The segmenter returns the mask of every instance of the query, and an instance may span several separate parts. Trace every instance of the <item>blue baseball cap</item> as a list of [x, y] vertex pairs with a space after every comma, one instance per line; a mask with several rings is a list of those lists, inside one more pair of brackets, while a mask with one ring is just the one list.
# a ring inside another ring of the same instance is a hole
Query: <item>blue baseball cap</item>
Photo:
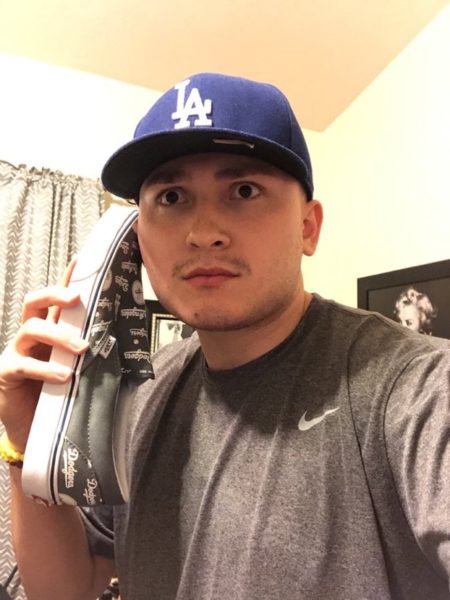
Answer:
[[132, 141], [119, 148], [107, 161], [102, 172], [102, 182], [106, 189], [120, 197], [138, 200], [140, 187], [148, 175], [158, 166], [170, 160], [186, 155], [209, 152], [231, 153], [257, 157], [277, 167], [295, 178], [302, 184], [308, 200], [312, 199], [313, 193], [312, 167], [308, 150], [302, 131], [286, 96], [275, 86], [242, 78], [212, 73], [202, 73], [190, 77], [180, 82], [166, 92], [156, 101], [138, 124]]

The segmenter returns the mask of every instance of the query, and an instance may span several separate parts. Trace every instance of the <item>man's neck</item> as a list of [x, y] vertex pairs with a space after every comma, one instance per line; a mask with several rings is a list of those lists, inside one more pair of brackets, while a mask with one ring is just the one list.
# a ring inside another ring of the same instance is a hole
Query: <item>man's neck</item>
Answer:
[[198, 331], [199, 336], [204, 355], [209, 368], [213, 370], [222, 370], [231, 369], [247, 363], [265, 354], [277, 346], [289, 336], [303, 317], [312, 299], [312, 295], [306, 292], [302, 296], [301, 301], [292, 305], [279, 317], [249, 327], [231, 331]]

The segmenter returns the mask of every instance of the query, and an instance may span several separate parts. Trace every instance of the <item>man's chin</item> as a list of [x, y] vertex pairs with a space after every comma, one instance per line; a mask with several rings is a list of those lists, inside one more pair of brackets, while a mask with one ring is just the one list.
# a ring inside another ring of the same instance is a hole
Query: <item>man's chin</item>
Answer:
[[252, 324], [253, 319], [247, 315], [246, 316], [230, 314], [230, 312], [224, 313], [217, 312], [217, 310], [209, 308], [209, 310], [195, 311], [188, 312], [181, 310], [175, 310], [165, 305], [168, 310], [177, 318], [197, 331], [212, 332], [224, 332], [242, 329], [247, 327]]
[[[250, 306], [243, 300], [239, 305], [233, 306], [219, 306], [219, 302], [214, 302], [204, 303], [200, 306], [190, 306], [186, 311], [186, 305], [180, 307], [160, 299], [161, 304], [178, 319], [182, 321], [194, 329], [201, 332], [227, 332], [236, 331], [259, 326], [265, 322], [278, 318], [283, 306], [281, 302], [266, 303], [261, 306]], [[243, 306], [247, 304], [247, 308], [243, 310]]]
[[164, 307], [174, 316], [196, 330], [205, 331], [230, 331], [236, 329], [240, 329], [247, 326], [245, 322], [247, 318], [235, 314], [228, 308], [221, 311], [217, 303], [204, 303], [200, 306], [192, 306], [192, 301], [189, 302], [190, 306], [186, 311], [187, 301], [184, 307], [180, 307], [169, 301], [160, 296], [159, 300]]
[[266, 315], [251, 314], [241, 315], [228, 313], [209, 315], [197, 313], [197, 314], [181, 316], [179, 318], [192, 328], [200, 332], [228, 332], [242, 330], [257, 325], [266, 318]]

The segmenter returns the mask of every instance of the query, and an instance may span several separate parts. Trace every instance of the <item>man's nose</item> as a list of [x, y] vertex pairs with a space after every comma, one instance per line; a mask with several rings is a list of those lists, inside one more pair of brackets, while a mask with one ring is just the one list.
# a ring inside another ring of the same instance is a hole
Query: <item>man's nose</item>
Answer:
[[211, 215], [211, 211], [199, 211], [193, 219], [190, 225], [186, 240], [187, 245], [191, 248], [208, 249], [222, 249], [228, 247], [230, 243], [230, 237], [223, 226], [220, 222], [220, 215], [215, 213]]

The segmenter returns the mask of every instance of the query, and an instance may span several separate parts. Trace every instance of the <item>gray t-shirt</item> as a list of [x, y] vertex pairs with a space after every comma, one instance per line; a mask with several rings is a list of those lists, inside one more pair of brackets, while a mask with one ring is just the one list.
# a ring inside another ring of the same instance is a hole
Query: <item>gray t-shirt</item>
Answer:
[[[316, 296], [298, 327], [281, 345], [256, 360], [230, 371], [210, 372], [195, 341], [166, 348], [155, 361], [156, 380], [142, 385], [136, 400], [136, 423], [130, 447], [132, 462], [132, 496], [129, 505], [115, 508], [114, 520], [116, 559], [123, 600], [450, 600], [450, 342], [410, 332], [383, 317], [339, 305]], [[108, 555], [107, 534], [90, 528], [92, 551]]]

